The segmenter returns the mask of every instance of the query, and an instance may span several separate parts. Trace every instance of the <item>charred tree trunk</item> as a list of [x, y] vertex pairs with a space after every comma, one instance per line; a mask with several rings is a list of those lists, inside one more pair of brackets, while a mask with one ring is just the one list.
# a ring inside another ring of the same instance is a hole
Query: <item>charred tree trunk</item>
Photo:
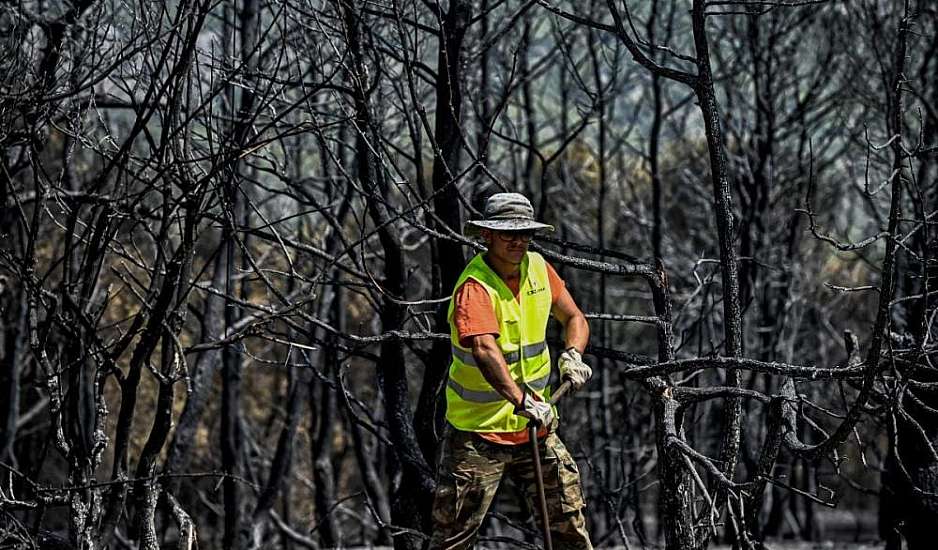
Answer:
[[[432, 183], [436, 220], [433, 225], [441, 228], [446, 227], [457, 233], [462, 232], [462, 221], [456, 177], [459, 172], [463, 138], [462, 134], [463, 72], [462, 46], [472, 15], [472, 3], [467, 0], [455, 0], [450, 3], [447, 11], [441, 15], [442, 26], [440, 30], [437, 68], [434, 140], [436, 145], [433, 167]], [[431, 349], [430, 360], [427, 364], [416, 411], [417, 431], [421, 449], [425, 457], [435, 457], [439, 436], [437, 429], [441, 419], [442, 391], [447, 377], [450, 360], [450, 342], [436, 339]], [[433, 295], [442, 296], [451, 293], [466, 262], [460, 244], [447, 239], [437, 239], [434, 244], [435, 257], [433, 269], [439, 269], [439, 287]], [[438, 307], [436, 317], [436, 330], [440, 333], [449, 333], [446, 302]]]
[[[191, 461], [196, 432], [202, 420], [203, 413], [211, 395], [212, 387], [211, 380], [214, 373], [220, 368], [222, 352], [220, 349], [209, 349], [196, 358], [189, 374], [189, 388], [185, 405], [177, 423], [173, 438], [168, 451], [165, 469], [168, 474], [183, 473]], [[224, 316], [225, 298], [217, 293], [209, 292], [205, 298], [202, 322], [201, 342], [206, 343], [224, 338]], [[216, 252], [211, 283], [213, 289], [224, 289], [228, 271], [226, 246], [222, 240], [222, 250]], [[170, 478], [167, 484], [167, 491], [176, 495], [180, 478]]]
[[[334, 335], [328, 335], [318, 326], [311, 329], [313, 342], [326, 342], [322, 349], [311, 353], [311, 363], [325, 372], [334, 385], [309, 381], [307, 385], [310, 417], [311, 448], [314, 488], [314, 507], [321, 544], [325, 547], [340, 547], [345, 543], [334, 508], [337, 501], [335, 482], [336, 474], [333, 463], [334, 443], [338, 422], [338, 396], [342, 391], [339, 381], [340, 367]], [[345, 332], [342, 295], [335, 289], [324, 286], [317, 307], [317, 318], [327, 319], [336, 330]], [[352, 209], [351, 186], [347, 184], [345, 193], [334, 219], [330, 221], [331, 231], [326, 239], [327, 255], [334, 256], [343, 245], [343, 236], [341, 231]], [[341, 167], [345, 161], [341, 149], [332, 154], [327, 143], [320, 139], [319, 147], [323, 173], [328, 177], [333, 174], [331, 158]], [[345, 126], [339, 131], [339, 144], [345, 144]], [[390, 544], [390, 538], [382, 537], [379, 544]], [[332, 277], [338, 276], [338, 270], [331, 269]], [[382, 517], [384, 521], [389, 521], [389, 516], [386, 512]], [[376, 509], [382, 509], [381, 505], [375, 504]], [[383, 510], [387, 509], [386, 498]]]
[[[333, 372], [337, 392], [347, 421], [348, 431], [351, 436], [356, 462], [362, 479], [366, 497], [378, 518], [379, 526], [377, 544], [387, 546], [393, 543], [391, 532], [391, 509], [387, 492], [384, 487], [383, 482], [376, 468], [380, 455], [377, 451], [377, 445], [364, 431], [357, 419], [343, 388], [337, 371]], [[336, 304], [337, 311], [341, 311], [341, 301], [337, 299]]]
[[[935, 446], [938, 441], [938, 422], [935, 417], [936, 398], [930, 386], [938, 381], [928, 368], [907, 372], [913, 381], [890, 407], [888, 422], [889, 447], [882, 479], [880, 530], [890, 550], [902, 548], [900, 534], [904, 537], [910, 550], [924, 550], [934, 545], [934, 527], [938, 519], [938, 465], [935, 461]], [[905, 138], [903, 91], [906, 87], [909, 40], [913, 27], [914, 14], [910, 0], [905, 0], [898, 26], [898, 37], [894, 49], [893, 72], [888, 93], [887, 128], [893, 154], [892, 197], [889, 233], [886, 246], [888, 260], [896, 253], [898, 221], [901, 214], [901, 190], [909, 184]], [[892, 262], [884, 262], [881, 300], [891, 298], [895, 282]], [[889, 338], [889, 321], [883, 323], [883, 331], [874, 335], [874, 346], [878, 340]], [[925, 270], [924, 284], [926, 289], [935, 271], [933, 265]], [[880, 303], [880, 318], [887, 314], [888, 307]]]
[[135, 476], [139, 480], [134, 489], [137, 512], [135, 526], [140, 531], [141, 547], [156, 550], [161, 546], [156, 531], [155, 515], [161, 485], [156, 478], [161, 452], [171, 430], [175, 395], [175, 386], [185, 368], [184, 350], [179, 345], [178, 335], [185, 319], [186, 304], [190, 288], [189, 284], [196, 230], [200, 214], [198, 208], [202, 197], [195, 195], [187, 201], [187, 205], [182, 240], [169, 268], [175, 273], [172, 314], [164, 323], [161, 344], [161, 370], [157, 379], [159, 387], [153, 423], [138, 462]]
[[[25, 354], [25, 337], [27, 328], [26, 303], [26, 293], [21, 291], [13, 280], [0, 275], [0, 351], [0, 387], [3, 393], [0, 399], [4, 404], [0, 410], [0, 462], [15, 465], [17, 461], [14, 451], [20, 407], [20, 370]], [[9, 234], [9, 232], [0, 229], [0, 233]], [[0, 201], [5, 200], [0, 195]]]
[[[657, 72], [652, 71], [650, 76], [653, 107], [652, 122], [648, 139], [648, 160], [652, 189], [652, 248], [654, 256], [659, 261], [662, 257], [662, 242], [663, 222], [662, 213], [663, 193], [660, 169], [660, 148], [661, 132], [664, 116], [662, 78]], [[657, 17], [659, 4], [658, 0], [652, 0], [646, 31], [650, 43], [655, 43], [655, 24]], [[655, 59], [654, 54], [650, 58]]]
[[284, 426], [281, 431], [270, 467], [268, 477], [252, 514], [248, 532], [245, 536], [251, 548], [265, 548], [269, 521], [268, 515], [273, 509], [277, 498], [286, 485], [291, 475], [294, 448], [303, 406], [305, 402], [305, 391], [308, 387], [308, 381], [304, 370], [297, 373], [292, 368], [289, 372], [289, 386], [287, 398], [287, 413]]
[[[478, 103], [480, 107], [477, 123], [476, 145], [478, 162], [485, 167], [488, 159], [490, 132], [490, 126], [493, 122], [493, 108], [492, 92], [489, 80], [491, 76], [491, 48], [485, 48], [479, 55]], [[479, 36], [484, 37], [488, 35], [490, 29], [489, 0], [481, 0], [478, 32]]]
[[[242, 184], [246, 177], [240, 151], [248, 142], [254, 115], [255, 94], [251, 83], [256, 74], [257, 62], [257, 0], [243, 0], [230, 24], [238, 23], [232, 31], [238, 38], [237, 54], [244, 66], [244, 78], [248, 85], [236, 89], [231, 85], [228, 96], [231, 105], [238, 104], [231, 130], [231, 144], [235, 148], [230, 163], [226, 168], [226, 180], [223, 188], [226, 223], [223, 239], [226, 271], [224, 287], [226, 298], [224, 321], [226, 335], [234, 329], [242, 314], [241, 309], [232, 298], [241, 298], [245, 290], [243, 281], [235, 278], [236, 265], [245, 261], [241, 256], [237, 242], [240, 227], [247, 226], [246, 219], [247, 208], [244, 202]], [[225, 515], [223, 544], [228, 548], [236, 550], [245, 546], [242, 536], [244, 532], [243, 517], [246, 513], [245, 492], [241, 479], [245, 468], [243, 456], [244, 430], [241, 408], [243, 359], [236, 346], [228, 345], [222, 349], [222, 371], [221, 442], [222, 468], [225, 474], [223, 485], [223, 499]]]
[[[327, 343], [324, 349], [315, 354], [324, 371], [336, 386], [330, 388], [325, 384], [309, 384], [312, 443], [311, 454], [315, 492], [314, 503], [321, 545], [328, 548], [343, 546], [343, 538], [336, 514], [333, 508], [337, 500], [333, 462], [334, 445], [337, 425], [337, 396], [342, 390], [339, 381], [339, 363], [335, 347]], [[320, 318], [329, 318], [337, 328], [342, 328], [341, 298], [331, 291], [329, 297], [324, 297], [319, 306]], [[333, 338], [328, 338], [327, 342], [332, 342]]]
[[[607, 97], [602, 75], [600, 54], [598, 50], [596, 31], [588, 28], [587, 43], [595, 89], [595, 110], [599, 113], [597, 128], [597, 159], [598, 169], [595, 236], [598, 248], [603, 251], [608, 247], [605, 231], [608, 186], [606, 165], [607, 155]], [[602, 357], [597, 357], [596, 367], [598, 372], [600, 395], [598, 413], [600, 423], [599, 434], [604, 450], [602, 455], [601, 468], [605, 483], [604, 492], [611, 492], [619, 483], [615, 461], [612, 438], [613, 415], [612, 375]], [[607, 274], [599, 273], [598, 303], [600, 311], [607, 312]], [[600, 319], [598, 330], [594, 330], [600, 345], [606, 348], [608, 328], [606, 323]], [[608, 510], [598, 528], [604, 531], [616, 520], [608, 515]]]
[[535, 184], [535, 172], [538, 168], [536, 153], [539, 147], [535, 114], [534, 96], [532, 91], [533, 79], [531, 72], [531, 39], [532, 25], [530, 17], [525, 17], [522, 23], [521, 40], [518, 53], [519, 75], [521, 82], [522, 105], [523, 109], [526, 146], [524, 165], [521, 175], [522, 185], [526, 195], [531, 198], [536, 210], [540, 209], [540, 202], [545, 198], [536, 193]]
[[[4, 269], [0, 274], [0, 404], [0, 458], [0, 463], [16, 465], [17, 459], [14, 451], [21, 406], [21, 371], [27, 349], [28, 324], [26, 291]], [[0, 140], [0, 169], [4, 175], [0, 180], [0, 235], [5, 235], [5, 247], [11, 252], [20, 248], [22, 233], [17, 229], [18, 223], [13, 198], [16, 192], [13, 179], [7, 176], [10, 172], [6, 148], [7, 144]], [[8, 472], [0, 475], [0, 482], [6, 482]]]
[[[404, 299], [406, 280], [401, 239], [397, 227], [390, 220], [384, 197], [389, 196], [388, 186], [375, 152], [378, 136], [371, 111], [370, 85], [362, 35], [362, 10], [351, 0], [341, 0], [340, 5], [341, 15], [352, 61], [351, 67], [352, 92], [355, 110], [354, 123], [356, 127], [356, 176], [364, 189], [369, 215], [374, 224], [384, 255], [384, 292], [381, 302], [380, 316], [382, 329], [386, 332], [402, 329], [406, 311], [400, 300]], [[378, 376], [390, 431], [397, 446], [393, 449], [401, 469], [400, 483], [392, 487], [391, 510], [393, 524], [419, 531], [426, 531], [429, 520], [427, 503], [432, 500], [434, 485], [433, 472], [421, 451], [414, 425], [409, 396], [408, 381], [402, 343], [399, 339], [389, 338], [383, 340], [380, 346], [381, 363]], [[422, 542], [414, 535], [402, 534], [394, 539], [395, 548], [402, 550], [419, 548]]]
[[[737, 258], [734, 241], [734, 214], [719, 109], [714, 88], [710, 60], [705, 11], [707, 3], [703, 0], [693, 0], [693, 28], [697, 59], [697, 78], [695, 90], [705, 127], [708, 147], [720, 257], [723, 298], [723, 325], [726, 355], [730, 357], [739, 357], [742, 352], [742, 328]], [[730, 480], [734, 479], [741, 437], [741, 399], [737, 397], [728, 397], [723, 408], [722, 429], [718, 459], [724, 475]], [[727, 500], [727, 489], [715, 483], [714, 500], [718, 510], [722, 510]], [[740, 387], [740, 376], [737, 370], [726, 370], [726, 387], [735, 388]]]
[[[324, 548], [342, 547], [342, 535], [333, 506], [336, 500], [334, 481], [334, 471], [332, 462], [333, 442], [335, 431], [336, 392], [341, 391], [338, 387], [330, 389], [323, 384], [310, 384], [310, 410], [315, 430], [312, 440], [313, 477], [315, 489], [314, 504], [320, 542]], [[323, 354], [323, 362], [331, 379], [337, 380], [338, 372], [335, 354], [332, 348], [327, 348]]]
[[63, 278], [60, 290], [61, 311], [48, 311], [49, 316], [61, 315], [64, 320], [78, 327], [66, 336], [63, 343], [64, 372], [58, 375], [64, 390], [64, 404], [56, 413], [61, 415], [65, 445], [61, 447], [68, 463], [68, 483], [83, 488], [70, 495], [70, 539], [78, 546], [94, 546], [96, 537], [95, 527], [102, 511], [97, 490], [91, 488], [106, 440], [101, 427], [106, 419], [103, 390], [105, 366], [97, 367], [101, 355], [93, 350], [94, 328], [89, 322], [86, 306], [94, 294], [107, 246], [116, 231], [108, 204], [94, 209], [91, 223], [81, 233], [78, 224], [83, 206], [77, 201], [71, 204], [63, 262]]

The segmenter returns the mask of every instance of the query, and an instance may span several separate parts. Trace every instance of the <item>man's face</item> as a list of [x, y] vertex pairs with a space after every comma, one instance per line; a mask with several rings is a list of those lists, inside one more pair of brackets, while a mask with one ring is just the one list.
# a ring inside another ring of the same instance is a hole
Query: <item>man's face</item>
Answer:
[[521, 263], [527, 251], [528, 246], [534, 235], [534, 231], [530, 230], [516, 231], [504, 231], [486, 230], [483, 235], [488, 246], [489, 254], [502, 261], [517, 265]]

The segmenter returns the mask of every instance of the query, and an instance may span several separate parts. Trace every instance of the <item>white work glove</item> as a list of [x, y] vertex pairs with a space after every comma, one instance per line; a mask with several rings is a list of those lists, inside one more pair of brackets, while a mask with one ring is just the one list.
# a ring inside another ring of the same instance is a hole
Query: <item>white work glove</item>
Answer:
[[575, 391], [579, 389], [592, 377], [592, 370], [587, 364], [583, 362], [580, 354], [576, 349], [571, 347], [566, 350], [559, 356], [558, 363], [558, 367], [561, 374], [561, 379], [566, 379], [570, 381]]
[[554, 418], [552, 408], [550, 404], [537, 398], [532, 394], [525, 392], [524, 396], [521, 404], [516, 407], [514, 414], [527, 418], [539, 426], [550, 426]]

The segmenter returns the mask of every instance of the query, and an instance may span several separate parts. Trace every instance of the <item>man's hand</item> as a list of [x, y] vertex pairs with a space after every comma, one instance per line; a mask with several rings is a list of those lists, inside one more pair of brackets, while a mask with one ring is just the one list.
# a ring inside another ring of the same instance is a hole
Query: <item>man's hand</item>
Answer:
[[529, 419], [536, 424], [540, 426], [550, 426], [554, 418], [552, 408], [550, 404], [537, 398], [536, 395], [526, 392], [521, 403], [515, 408], [515, 414]]
[[560, 355], [558, 361], [558, 365], [562, 379], [566, 379], [570, 381], [575, 391], [580, 388], [592, 377], [592, 370], [587, 364], [583, 362], [580, 353], [574, 348], [569, 348]]

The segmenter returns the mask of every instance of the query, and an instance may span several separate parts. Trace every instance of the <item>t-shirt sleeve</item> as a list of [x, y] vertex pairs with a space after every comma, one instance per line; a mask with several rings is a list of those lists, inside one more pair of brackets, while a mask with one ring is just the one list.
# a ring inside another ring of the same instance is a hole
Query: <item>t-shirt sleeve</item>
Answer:
[[552, 305], [555, 304], [565, 288], [565, 282], [560, 277], [554, 268], [549, 262], [545, 262], [547, 269], [549, 284], [552, 296]]
[[487, 290], [479, 283], [469, 278], [456, 292], [453, 316], [453, 320], [461, 346], [470, 347], [467, 338], [484, 334], [492, 334], [497, 338], [499, 334], [499, 328], [493, 305]]

